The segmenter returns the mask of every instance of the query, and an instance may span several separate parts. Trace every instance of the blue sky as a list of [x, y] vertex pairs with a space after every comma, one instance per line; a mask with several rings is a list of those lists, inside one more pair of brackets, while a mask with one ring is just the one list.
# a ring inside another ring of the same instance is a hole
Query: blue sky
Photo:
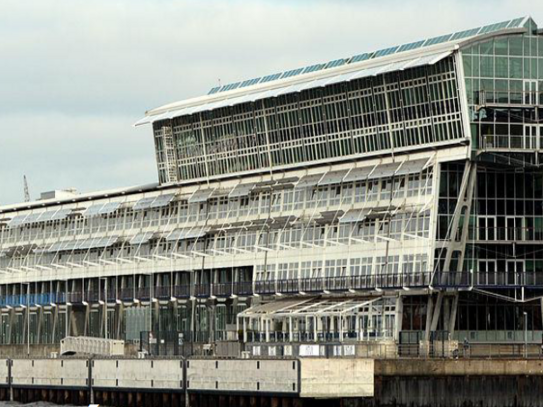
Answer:
[[532, 0], [500, 1], [389, 1], [280, 1], [92, 0], [1, 0], [0, 8], [0, 205], [22, 201], [23, 194], [23, 175], [27, 175], [32, 197], [37, 198], [42, 191], [74, 187], [83, 192], [154, 182], [156, 175], [151, 129], [147, 127], [134, 129], [131, 125], [149, 109], [167, 103], [203, 94], [220, 81], [226, 83], [382, 48], [388, 46], [526, 15], [530, 15], [543, 26], [543, 2]]

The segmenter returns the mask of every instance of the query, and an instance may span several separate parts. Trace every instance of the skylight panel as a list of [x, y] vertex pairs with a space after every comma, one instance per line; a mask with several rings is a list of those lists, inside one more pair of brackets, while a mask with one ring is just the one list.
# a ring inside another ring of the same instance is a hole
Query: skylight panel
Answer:
[[419, 41], [401, 45], [396, 52], [402, 52], [411, 50], [416, 49], [422, 47], [425, 41], [423, 40], [421, 41]]
[[394, 46], [396, 47], [392, 47], [376, 51], [373, 57], [374, 58], [381, 57], [385, 56], [390, 55], [396, 52], [399, 47], [400, 46]]
[[328, 62], [325, 66], [325, 69], [328, 69], [344, 65], [346, 62], [346, 60], [344, 59], [339, 59]]
[[282, 74], [283, 73], [278, 73], [274, 74], [268, 75], [262, 78], [260, 82], [263, 83], [276, 80], [280, 78]]
[[317, 64], [309, 66], [304, 68], [302, 73], [304, 74], [307, 73], [315, 72], [323, 69], [326, 65], [325, 63], [320, 63], [322, 64]]
[[211, 89], [208, 93], [208, 95], [211, 95], [219, 92], [221, 88], [220, 86], [216, 87], [215, 87]]
[[477, 34], [481, 28], [479, 27], [476, 28], [462, 31], [455, 33], [451, 36], [450, 40], [456, 40], [465, 38], [473, 36]]
[[364, 61], [370, 59], [371, 55], [370, 53], [366, 53], [362, 54], [356, 55], [351, 58], [350, 63], [354, 63]]
[[448, 35], [444, 35], [436, 37], [431, 38], [427, 40], [426, 41], [424, 44], [425, 47], [438, 44], [445, 42], [447, 42], [452, 36], [452, 34], [446, 34]]
[[508, 28], [517, 28], [520, 26], [524, 19], [524, 17], [522, 17], [510, 21], [507, 27]]
[[282, 74], [281, 79], [286, 78], [292, 77], [298, 75], [302, 73], [304, 68], [299, 68], [293, 70], [287, 71]]
[[256, 78], [244, 81], [241, 83], [240, 88], [247, 87], [247, 86], [251, 86], [258, 83], [261, 79], [260, 77], [258, 78]]

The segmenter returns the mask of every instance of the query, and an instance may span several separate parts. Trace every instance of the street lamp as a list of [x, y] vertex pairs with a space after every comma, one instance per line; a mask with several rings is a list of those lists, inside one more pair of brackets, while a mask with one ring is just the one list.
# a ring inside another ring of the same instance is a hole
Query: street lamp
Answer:
[[27, 333], [26, 337], [27, 347], [27, 357], [31, 356], [30, 355], [30, 309], [29, 305], [30, 283], [26, 282], [22, 282], [21, 285], [23, 286], [27, 285], [26, 296], [26, 303], [27, 325], [26, 329]]
[[527, 350], [527, 312], [525, 311], [523, 312], [524, 318], [524, 356], [526, 360], [527, 358], [528, 353]]

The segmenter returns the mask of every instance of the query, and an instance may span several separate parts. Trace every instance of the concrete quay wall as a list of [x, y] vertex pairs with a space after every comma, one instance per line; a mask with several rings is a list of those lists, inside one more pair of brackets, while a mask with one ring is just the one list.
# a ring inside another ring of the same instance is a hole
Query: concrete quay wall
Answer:
[[174, 359], [60, 359], [0, 359], [0, 399], [26, 402], [42, 400], [65, 404], [88, 404], [92, 402], [113, 406], [150, 406], [171, 407], [189, 404], [193, 407], [266, 406], [278, 405], [292, 407], [324, 405], [328, 406], [377, 407], [427, 407], [468, 407], [477, 405], [483, 407], [528, 407], [543, 406], [543, 360], [421, 359], [378, 360], [355, 358], [232, 359], [208, 358]]

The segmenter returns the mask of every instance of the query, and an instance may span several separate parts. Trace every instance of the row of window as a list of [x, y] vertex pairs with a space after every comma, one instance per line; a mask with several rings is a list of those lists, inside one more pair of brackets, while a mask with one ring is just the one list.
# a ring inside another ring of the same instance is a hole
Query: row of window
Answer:
[[382, 274], [395, 275], [401, 274], [410, 275], [417, 273], [424, 273], [428, 272], [428, 259], [426, 254], [417, 254], [413, 255], [402, 255], [366, 257], [352, 257], [349, 259], [333, 259], [319, 260], [285, 263], [275, 263], [264, 265], [257, 265], [255, 271], [255, 277], [256, 281], [264, 281], [285, 280], [319, 278], [328, 277], [369, 276]]
[[278, 190], [271, 192], [254, 193], [245, 197], [233, 198], [223, 197], [211, 198], [207, 202], [189, 203], [185, 201], [174, 201], [168, 206], [161, 209], [140, 211], [135, 211], [130, 208], [121, 209], [109, 215], [91, 218], [70, 218], [60, 221], [52, 221], [13, 228], [0, 228], [0, 243], [13, 243], [21, 241], [31, 241], [49, 238], [118, 231], [124, 234], [130, 229], [139, 229], [151, 226], [165, 226], [169, 225], [188, 226], [184, 223], [219, 220], [228, 221], [249, 221], [248, 217], [263, 215], [283, 214], [291, 215], [293, 211], [311, 211], [310, 215], [315, 214], [317, 209], [324, 210], [328, 208], [338, 210], [340, 205], [350, 205], [363, 203], [424, 196], [432, 193], [433, 178], [431, 168], [419, 174], [412, 174], [391, 179], [380, 179], [314, 187]]
[[[180, 179], [189, 179], [357, 154], [380, 150], [412, 146], [461, 138], [462, 133], [456, 78], [452, 59], [447, 59], [433, 66], [396, 73], [328, 87], [323, 90], [310, 90], [297, 95], [288, 95], [277, 98], [192, 116], [173, 119], [173, 132]], [[161, 162], [165, 161], [167, 149], [163, 142], [165, 121], [155, 124], [155, 143]]]

